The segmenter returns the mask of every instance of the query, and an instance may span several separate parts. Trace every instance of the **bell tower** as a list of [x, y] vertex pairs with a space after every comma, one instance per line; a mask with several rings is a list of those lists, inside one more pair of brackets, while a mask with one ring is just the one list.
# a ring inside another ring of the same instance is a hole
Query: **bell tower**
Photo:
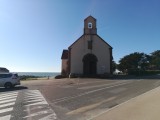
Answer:
[[88, 16], [84, 21], [84, 34], [97, 34], [96, 21], [96, 19], [94, 17], [90, 16]]

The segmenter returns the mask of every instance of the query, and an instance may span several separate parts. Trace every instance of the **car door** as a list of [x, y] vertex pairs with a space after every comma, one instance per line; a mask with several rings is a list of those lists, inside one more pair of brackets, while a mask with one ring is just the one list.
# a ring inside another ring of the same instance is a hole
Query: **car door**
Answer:
[[0, 74], [0, 87], [3, 87], [4, 86], [4, 82], [5, 78], [4, 79], [5, 75], [4, 74]]

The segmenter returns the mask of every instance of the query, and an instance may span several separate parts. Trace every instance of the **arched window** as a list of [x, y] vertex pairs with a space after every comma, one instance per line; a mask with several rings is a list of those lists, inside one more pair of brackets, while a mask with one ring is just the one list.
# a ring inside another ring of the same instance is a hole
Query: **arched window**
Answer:
[[92, 27], [92, 23], [90, 21], [88, 24], [88, 28], [91, 29]]

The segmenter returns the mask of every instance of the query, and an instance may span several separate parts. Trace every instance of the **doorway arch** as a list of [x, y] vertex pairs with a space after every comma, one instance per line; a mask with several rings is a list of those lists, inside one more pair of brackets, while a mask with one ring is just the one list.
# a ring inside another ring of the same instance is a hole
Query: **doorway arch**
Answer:
[[84, 54], [83, 61], [83, 74], [86, 75], [96, 75], [97, 73], [97, 61], [98, 61], [97, 57], [93, 54], [86, 54], [85, 56]]

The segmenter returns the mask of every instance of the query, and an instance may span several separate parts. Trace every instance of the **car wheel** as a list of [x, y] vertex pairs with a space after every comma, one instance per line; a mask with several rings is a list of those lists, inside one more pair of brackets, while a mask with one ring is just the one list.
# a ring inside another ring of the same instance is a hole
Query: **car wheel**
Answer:
[[12, 88], [12, 84], [10, 82], [6, 82], [8, 83], [5, 83], [4, 87], [7, 88]]

